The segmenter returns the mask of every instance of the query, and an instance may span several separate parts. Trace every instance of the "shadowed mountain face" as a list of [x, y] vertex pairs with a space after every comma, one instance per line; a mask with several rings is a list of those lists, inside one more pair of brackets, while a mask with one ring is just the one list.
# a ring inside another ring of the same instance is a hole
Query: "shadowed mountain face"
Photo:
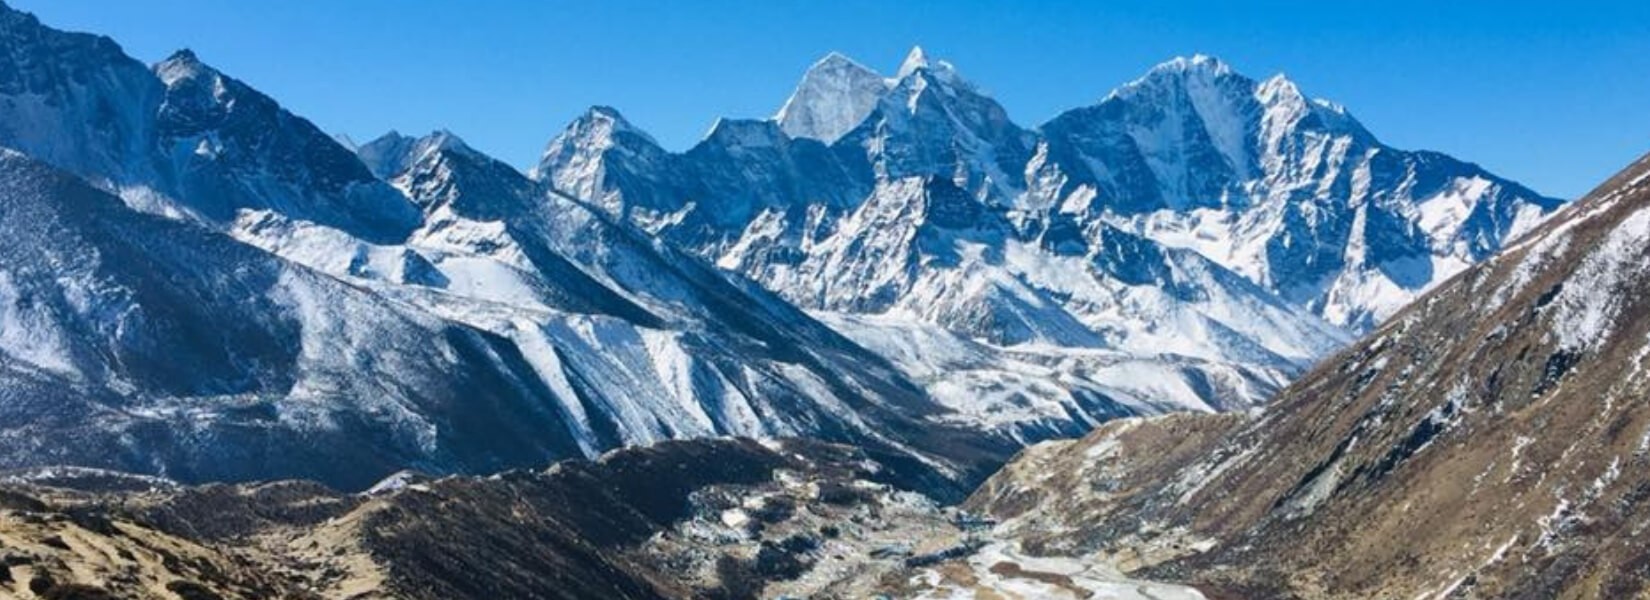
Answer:
[[1007, 528], [1037, 551], [1058, 553], [1121, 552], [1152, 575], [1227, 586], [1240, 595], [1324, 597], [1635, 597], [1646, 592], [1646, 460], [1650, 460], [1650, 406], [1646, 406], [1650, 295], [1650, 161], [1648, 156], [1623, 171], [1494, 258], [1457, 276], [1348, 349], [1313, 369], [1257, 415], [1191, 416], [1125, 421], [1103, 427], [1081, 441], [1040, 446], [1024, 453], [978, 491], [966, 505], [1008, 520]]

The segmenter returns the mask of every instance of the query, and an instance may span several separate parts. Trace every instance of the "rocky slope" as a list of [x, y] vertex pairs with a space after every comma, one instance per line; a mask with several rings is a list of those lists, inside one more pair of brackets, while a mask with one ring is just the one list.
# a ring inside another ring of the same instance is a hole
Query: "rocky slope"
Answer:
[[[433, 479], [401, 473], [361, 494], [341, 494], [304, 482], [186, 487], [163, 480], [95, 471], [54, 469], [11, 473], [0, 486], [0, 595], [22, 598], [146, 598], [196, 600], [206, 598], [634, 598], [869, 597], [962, 589], [1017, 594], [1064, 590], [1149, 591], [1156, 598], [1199, 598], [1195, 591], [1096, 574], [1060, 579], [1034, 559], [1005, 555], [981, 538], [975, 520], [887, 483], [888, 470], [873, 457], [852, 448], [805, 441], [679, 441], [616, 451], [592, 462], [569, 461], [541, 470], [509, 472], [490, 477]], [[987, 561], [974, 574], [965, 559], [976, 555]]]
[[1105, 426], [1082, 440], [1029, 449], [964, 504], [1004, 520], [1003, 530], [1039, 553], [1111, 555], [1154, 576], [1194, 581], [1236, 594], [1276, 597], [1634, 597], [1646, 594], [1646, 460], [1650, 458], [1650, 410], [1645, 404], [1650, 277], [1650, 156], [1640, 160], [1488, 262], [1466, 271], [1300, 379], [1264, 410], [1247, 415], [1187, 416], [1125, 421]]

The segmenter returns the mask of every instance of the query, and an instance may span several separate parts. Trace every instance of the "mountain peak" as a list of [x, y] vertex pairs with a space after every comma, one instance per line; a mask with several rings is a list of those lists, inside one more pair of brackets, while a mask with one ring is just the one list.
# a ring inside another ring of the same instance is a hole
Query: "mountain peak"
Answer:
[[645, 136], [646, 134], [632, 125], [616, 108], [605, 105], [593, 105], [576, 121], [600, 127], [612, 132], [633, 132]]
[[591, 165], [600, 164], [600, 157], [610, 149], [620, 148], [643, 153], [663, 152], [654, 138], [644, 131], [633, 126], [614, 107], [595, 104], [571, 122], [549, 142], [541, 154], [539, 164], [529, 171], [529, 176], [534, 179], [548, 177], [558, 169], [573, 163]]
[[198, 56], [192, 49], [185, 47], [176, 51], [164, 60], [168, 62], [174, 61], [187, 62], [199, 62]]
[[853, 69], [873, 73], [875, 72], [852, 58], [838, 51], [833, 50], [829, 52], [810, 66], [810, 72], [815, 70], [824, 69]]
[[407, 155], [416, 140], [393, 130], [354, 148], [356, 155], [377, 178], [387, 180], [395, 176], [405, 167]]
[[901, 64], [897, 73], [897, 77], [902, 79], [919, 70], [930, 67], [930, 61], [927, 54], [921, 46], [917, 45], [912, 47]]
[[396, 129], [392, 129], [387, 132], [361, 145], [368, 146], [376, 144], [380, 144], [393, 143], [399, 141], [408, 140], [411, 138], [403, 134]]
[[622, 134], [635, 135], [645, 140], [650, 144], [657, 145], [656, 141], [647, 133], [631, 124], [616, 108], [605, 105], [593, 105], [571, 123], [564, 134], [573, 133], [578, 137], [593, 142], [597, 142], [606, 145], [611, 145], [613, 137]]
[[1203, 54], [1194, 54], [1190, 56], [1177, 56], [1154, 66], [1138, 78], [1114, 89], [1105, 96], [1102, 101], [1131, 97], [1142, 94], [1154, 98], [1160, 94], [1173, 90], [1181, 90], [1187, 93], [1194, 93], [1193, 88], [1205, 90], [1218, 86], [1218, 81], [1235, 77], [1246, 82], [1248, 86], [1253, 86], [1252, 82], [1219, 58]]
[[439, 150], [468, 150], [469, 146], [457, 135], [446, 129], [437, 129], [419, 139], [420, 143], [428, 147]]
[[593, 105], [586, 110], [584, 116], [590, 118], [598, 118], [614, 120], [620, 122], [624, 122], [625, 120], [621, 113], [616, 108], [606, 105]]
[[1196, 53], [1189, 57], [1183, 56], [1178, 56], [1157, 65], [1151, 69], [1150, 73], [1182, 73], [1199, 72], [1217, 75], [1231, 74], [1233, 71], [1229, 65], [1217, 57]]
[[417, 165], [432, 160], [445, 160], [450, 156], [459, 156], [474, 160], [489, 161], [493, 159], [468, 146], [458, 135], [444, 129], [437, 129], [426, 135], [415, 138], [393, 130], [357, 148], [356, 155], [378, 179], [388, 181], [400, 176]]
[[166, 85], [170, 86], [181, 80], [214, 75], [218, 73], [215, 69], [201, 61], [195, 52], [188, 48], [183, 48], [175, 52], [152, 68], [154, 72]]
[[895, 80], [897, 85], [917, 79], [925, 80], [914, 84], [914, 88], [919, 90], [936, 83], [953, 88], [964, 89], [978, 93], [979, 91], [973, 84], [962, 77], [953, 64], [948, 61], [931, 57], [921, 46], [914, 46], [909, 52], [900, 67]]
[[887, 90], [887, 84], [881, 75], [840, 53], [831, 52], [810, 67], [791, 95], [774, 117], [785, 134], [793, 138], [808, 138], [830, 143], [844, 135], [867, 117]]

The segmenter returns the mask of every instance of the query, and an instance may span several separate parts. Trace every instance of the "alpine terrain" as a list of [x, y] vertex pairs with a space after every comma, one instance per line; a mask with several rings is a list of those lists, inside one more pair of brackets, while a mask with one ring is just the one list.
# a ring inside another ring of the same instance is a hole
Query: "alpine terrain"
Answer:
[[1263, 411], [1248, 415], [1183, 415], [1112, 422], [1078, 442], [1051, 442], [1026, 451], [963, 504], [1003, 520], [1000, 531], [1037, 553], [1107, 556], [1149, 577], [1190, 581], [1240, 597], [1639, 598], [1650, 589], [1646, 465], [1650, 457], [1650, 405], [1646, 404], [1650, 350], [1650, 157], [1644, 157], [1486, 263], [1467, 270], [1304, 376]]
[[1087, 104], [1028, 128], [952, 64], [914, 47], [890, 77], [834, 52], [815, 63], [770, 118], [719, 118], [691, 148], [669, 150], [609, 106], [590, 107], [554, 136], [525, 173], [443, 130], [357, 142], [331, 134], [186, 49], [146, 66], [105, 36], [56, 30], [0, 1], [0, 513], [0, 598], [351, 598], [1072, 598], [1085, 599], [1650, 597], [1650, 216], [1650, 155], [1573, 203], [1549, 198], [1462, 159], [1387, 146], [1341, 105], [1309, 96], [1282, 74], [1256, 80], [1204, 54], [1169, 60]]

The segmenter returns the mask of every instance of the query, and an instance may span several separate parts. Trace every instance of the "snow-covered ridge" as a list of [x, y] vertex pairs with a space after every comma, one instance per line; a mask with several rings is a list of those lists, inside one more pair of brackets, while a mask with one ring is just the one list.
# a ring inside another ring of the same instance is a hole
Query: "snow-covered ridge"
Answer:
[[[872, 347], [885, 347], [863, 325], [876, 322], [907, 332], [930, 326], [995, 349], [1003, 365], [1024, 348], [1104, 348], [1143, 360], [1206, 361], [1269, 383], [1235, 388], [1191, 383], [1192, 395], [1137, 388], [1132, 396], [1174, 397], [1181, 408], [1227, 407], [1258, 402], [1302, 367], [1541, 220], [1558, 203], [1447, 156], [1385, 148], [1341, 106], [1307, 96], [1284, 75], [1253, 81], [1219, 59], [1202, 55], [1167, 61], [1089, 106], [1066, 112], [1034, 131], [1021, 128], [952, 66], [917, 47], [889, 79], [836, 52], [812, 66], [773, 122], [720, 120], [707, 137], [686, 153], [669, 153], [642, 136], [603, 135], [599, 119], [581, 118], [559, 135], [534, 174], [558, 187], [591, 197], [606, 210], [762, 283], [802, 307], [835, 313]], [[1059, 395], [1027, 385], [1012, 392], [1058, 403]], [[925, 368], [894, 359], [919, 379]]]

